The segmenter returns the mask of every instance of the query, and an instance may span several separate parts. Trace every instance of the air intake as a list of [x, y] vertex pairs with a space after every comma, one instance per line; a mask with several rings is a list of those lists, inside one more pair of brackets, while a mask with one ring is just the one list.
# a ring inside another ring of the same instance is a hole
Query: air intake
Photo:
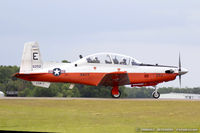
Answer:
[[167, 70], [164, 72], [170, 74], [174, 73], [174, 70], [170, 69], [171, 70]]

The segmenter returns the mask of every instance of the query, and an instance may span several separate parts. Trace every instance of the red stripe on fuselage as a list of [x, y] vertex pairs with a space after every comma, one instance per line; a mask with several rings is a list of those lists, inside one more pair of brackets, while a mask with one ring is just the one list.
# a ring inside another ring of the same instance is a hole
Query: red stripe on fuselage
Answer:
[[175, 79], [178, 74], [176, 73], [171, 74], [161, 73], [131, 73], [127, 74], [129, 75], [130, 84], [146, 83], [157, 82], [157, 83], [170, 81]]
[[[18, 73], [14, 75], [16, 76], [16, 77], [24, 80], [33, 81], [52, 82], [60, 82], [71, 83], [75, 83], [89, 85], [93, 85], [97, 86], [98, 84], [101, 80], [107, 73], [63, 73], [59, 76], [55, 76], [51, 73], [39, 73], [21, 74]], [[174, 80], [178, 74], [176, 73], [171, 74], [161, 73], [128, 73], [130, 84], [147, 83], [155, 82], [159, 83], [169, 81]]]

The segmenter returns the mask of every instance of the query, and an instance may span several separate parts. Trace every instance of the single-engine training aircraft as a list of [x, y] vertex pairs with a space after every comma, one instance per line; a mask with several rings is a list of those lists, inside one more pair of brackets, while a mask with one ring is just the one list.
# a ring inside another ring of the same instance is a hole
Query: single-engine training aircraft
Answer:
[[83, 57], [80, 54], [80, 60], [76, 61], [72, 63], [46, 63], [42, 61], [38, 43], [36, 42], [25, 43], [22, 59], [20, 70], [20, 72], [15, 74], [16, 77], [25, 80], [32, 81], [33, 85], [43, 87], [49, 87], [51, 82], [55, 82], [72, 83], [71, 89], [73, 88], [73, 84], [81, 84], [97, 86], [112, 86], [111, 95], [115, 98], [120, 98], [121, 93], [117, 87], [125, 85], [138, 86], [140, 87], [145, 86], [154, 86], [155, 90], [152, 94], [154, 98], [159, 99], [160, 95], [157, 89], [156, 85], [163, 82], [167, 82], [173, 80], [178, 76], [181, 85], [181, 75], [185, 74], [189, 71], [181, 67], [180, 54], [179, 57], [179, 67], [173, 66], [167, 66], [155, 64], [156, 65], [142, 63], [135, 59], [131, 57], [119, 54], [111, 53], [99, 53]]

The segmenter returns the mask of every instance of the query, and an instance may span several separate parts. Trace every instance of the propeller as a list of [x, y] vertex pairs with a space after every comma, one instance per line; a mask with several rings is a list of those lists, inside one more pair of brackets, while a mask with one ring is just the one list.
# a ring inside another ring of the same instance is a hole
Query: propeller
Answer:
[[179, 85], [181, 89], [181, 61], [180, 52], [179, 55], [179, 70], [178, 68], [179, 74]]

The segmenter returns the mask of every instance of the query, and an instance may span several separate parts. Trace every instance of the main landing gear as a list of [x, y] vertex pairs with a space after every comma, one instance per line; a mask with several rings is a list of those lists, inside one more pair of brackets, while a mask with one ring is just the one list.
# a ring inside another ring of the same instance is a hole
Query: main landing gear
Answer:
[[160, 93], [157, 91], [157, 87], [155, 86], [154, 85], [155, 89], [155, 90], [152, 94], [153, 98], [158, 99], [160, 97]]
[[[111, 96], [114, 98], [120, 98], [121, 94], [120, 90], [119, 92], [119, 87], [117, 86], [113, 86], [112, 90], [111, 91]], [[152, 94], [153, 98], [158, 99], [160, 96], [160, 94], [157, 90], [159, 89], [155, 86], [154, 85], [155, 89], [155, 90]]]
[[121, 94], [121, 93], [118, 88], [120, 87], [117, 86], [113, 86], [113, 89], [111, 91], [111, 96], [114, 98], [120, 98]]

